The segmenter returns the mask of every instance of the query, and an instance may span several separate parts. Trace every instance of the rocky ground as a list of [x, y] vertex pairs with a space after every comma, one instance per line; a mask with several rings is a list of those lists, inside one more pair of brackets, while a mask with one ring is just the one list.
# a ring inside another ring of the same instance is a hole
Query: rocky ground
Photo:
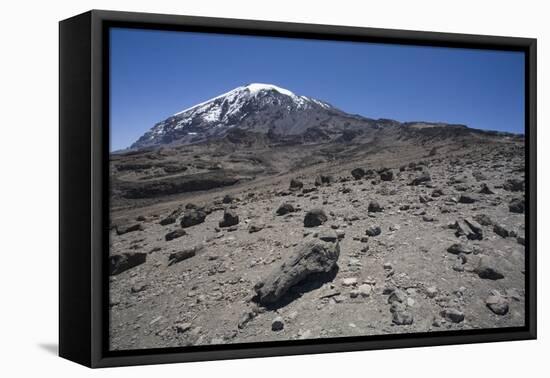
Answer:
[[[220, 165], [235, 173], [235, 182], [179, 193], [180, 184], [158, 188], [122, 198], [125, 187], [115, 180], [112, 209], [110, 299], [110, 347], [114, 350], [421, 332], [523, 326], [525, 319], [524, 147], [522, 140], [508, 140], [439, 145], [435, 148], [424, 145], [376, 150], [361, 150], [343, 160], [327, 158], [337, 153], [322, 153], [323, 159], [289, 166], [263, 157], [264, 170], [252, 169], [241, 160], [221, 160]], [[133, 168], [117, 170], [125, 158], [118, 156], [112, 158], [112, 169], [122, 175], [135, 175]], [[204, 154], [195, 159], [210, 157], [205, 170], [217, 172], [214, 154]], [[177, 164], [168, 164], [174, 153], [162, 162], [169, 167], [166, 172], [178, 172]], [[293, 150], [293, 161], [304, 152]], [[189, 155], [198, 151], [187, 149]]]

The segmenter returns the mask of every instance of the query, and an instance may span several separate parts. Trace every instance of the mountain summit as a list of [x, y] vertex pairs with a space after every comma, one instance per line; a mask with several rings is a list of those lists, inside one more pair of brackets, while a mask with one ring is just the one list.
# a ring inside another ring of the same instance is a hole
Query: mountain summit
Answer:
[[325, 124], [334, 118], [349, 117], [355, 118], [323, 101], [317, 99], [296, 94], [286, 89], [270, 84], [253, 83], [238, 87], [228, 92], [181, 111], [156, 124], [133, 144], [131, 148], [140, 148], [177, 143], [196, 143], [214, 137], [222, 137], [231, 129], [235, 127], [247, 131], [263, 133], [272, 132], [281, 135], [295, 135], [302, 134], [309, 129]]

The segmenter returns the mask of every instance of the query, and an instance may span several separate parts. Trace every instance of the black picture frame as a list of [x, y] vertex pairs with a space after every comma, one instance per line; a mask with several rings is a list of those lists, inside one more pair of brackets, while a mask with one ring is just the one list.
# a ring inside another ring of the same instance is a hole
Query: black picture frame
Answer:
[[[60, 22], [59, 83], [60, 170], [59, 279], [59, 356], [90, 367], [101, 367], [242, 358], [379, 349], [535, 339], [537, 327], [536, 306], [536, 48], [536, 39], [335, 26], [152, 14], [93, 10]], [[108, 28], [113, 26], [162, 30], [173, 30], [263, 36], [369, 42], [498, 50], [523, 51], [526, 58], [525, 82], [526, 168], [526, 277], [526, 325], [518, 328], [434, 332], [417, 334], [373, 336], [257, 343], [216, 346], [202, 346], [124, 351], [109, 351], [107, 347], [108, 295], [107, 257], [108, 243], [108, 200], [109, 108]]]

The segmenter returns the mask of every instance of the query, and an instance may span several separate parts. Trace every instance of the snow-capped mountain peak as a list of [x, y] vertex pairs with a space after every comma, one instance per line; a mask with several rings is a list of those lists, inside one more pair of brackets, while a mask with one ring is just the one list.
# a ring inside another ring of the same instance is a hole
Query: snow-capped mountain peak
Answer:
[[[295, 94], [291, 91], [272, 84], [253, 83], [246, 85], [240, 86], [220, 95], [185, 109], [158, 123], [133, 144], [132, 148], [137, 148], [170, 143], [177, 141], [188, 143], [202, 140], [214, 136], [223, 136], [230, 128], [237, 127], [254, 131], [265, 132], [272, 129], [282, 134], [299, 134], [312, 125], [311, 118], [314, 114], [340, 111], [325, 102], [312, 98]], [[304, 122], [306, 118], [310, 121]]]

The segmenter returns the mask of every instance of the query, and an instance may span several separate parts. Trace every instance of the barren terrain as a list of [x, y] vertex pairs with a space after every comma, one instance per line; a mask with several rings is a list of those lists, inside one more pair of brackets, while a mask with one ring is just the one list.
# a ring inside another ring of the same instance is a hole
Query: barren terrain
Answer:
[[398, 138], [322, 144], [281, 144], [275, 148], [249, 134], [241, 136], [239, 143], [223, 142], [178, 146], [112, 155], [111, 160], [110, 347], [114, 350], [438, 331], [523, 326], [525, 319], [524, 138], [478, 134], [434, 135], [421, 127]]

